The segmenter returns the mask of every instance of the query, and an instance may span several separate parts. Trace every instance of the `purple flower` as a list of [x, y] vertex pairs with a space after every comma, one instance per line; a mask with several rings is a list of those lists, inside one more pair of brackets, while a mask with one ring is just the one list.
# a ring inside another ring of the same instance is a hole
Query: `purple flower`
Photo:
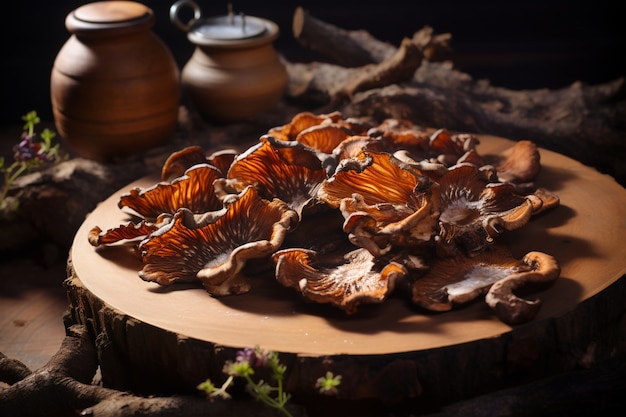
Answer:
[[246, 362], [252, 363], [255, 356], [255, 353], [253, 348], [248, 348], [243, 349], [237, 352], [236, 357], [236, 361], [239, 362], [248, 361]]
[[254, 368], [258, 368], [266, 366], [268, 362], [269, 351], [259, 349], [249, 348], [249, 347], [242, 350], [238, 351], [236, 357], [236, 362], [246, 362], [250, 364]]
[[[36, 158], [40, 158], [38, 154], [41, 148], [40, 144], [33, 143], [31, 136], [24, 135], [22, 140], [20, 141], [18, 145], [14, 147], [14, 159], [17, 161], [28, 161]], [[42, 156], [46, 157], [45, 155]]]

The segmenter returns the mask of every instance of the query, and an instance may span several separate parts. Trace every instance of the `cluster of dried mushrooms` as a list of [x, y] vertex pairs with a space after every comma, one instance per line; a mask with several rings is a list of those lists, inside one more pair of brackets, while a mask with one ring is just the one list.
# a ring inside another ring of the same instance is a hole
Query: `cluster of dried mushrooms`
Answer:
[[553, 282], [560, 274], [559, 263], [550, 255], [534, 251], [517, 260], [497, 238], [503, 232], [522, 228], [535, 215], [560, 204], [558, 197], [533, 183], [540, 170], [539, 150], [532, 141], [518, 141], [497, 160], [488, 161], [477, 152], [478, 138], [469, 134], [453, 134], [445, 130], [427, 131], [407, 121], [390, 119], [378, 124], [355, 118], [345, 118], [338, 112], [319, 114], [305, 112], [295, 115], [289, 123], [271, 129], [245, 152], [225, 151], [207, 155], [201, 147], [189, 147], [171, 155], [162, 168], [162, 181], [149, 188], [134, 188], [120, 198], [118, 206], [138, 216], [137, 220], [106, 231], [94, 226], [88, 240], [95, 247], [125, 242], [135, 245], [144, 265], [139, 277], [165, 286], [179, 282], [200, 282], [213, 297], [240, 294], [265, 283], [252, 278], [247, 263], [254, 259], [273, 267], [275, 280], [312, 302], [328, 303], [353, 314], [361, 304], [382, 302], [395, 291], [408, 293], [414, 305], [432, 311], [446, 311], [482, 296], [501, 320], [512, 325], [534, 319], [541, 303], [516, 296], [515, 291], [529, 282]]

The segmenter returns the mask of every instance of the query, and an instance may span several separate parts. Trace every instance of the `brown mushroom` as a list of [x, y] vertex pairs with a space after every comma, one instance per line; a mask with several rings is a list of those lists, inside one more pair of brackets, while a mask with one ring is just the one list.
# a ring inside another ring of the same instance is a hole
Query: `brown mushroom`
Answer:
[[232, 201], [216, 216], [207, 217], [195, 215], [187, 209], [180, 209], [175, 215], [172, 222], [152, 234], [138, 245], [145, 265], [139, 274], [142, 279], [168, 285], [178, 282], [192, 282], [199, 279], [210, 294], [216, 296], [241, 293], [249, 290], [250, 286], [242, 272], [243, 267], [248, 259], [262, 258], [269, 255], [280, 247], [287, 232], [296, 226], [298, 217], [296, 212], [292, 210], [283, 202], [276, 199], [270, 202], [261, 198], [253, 187], [248, 187]]
[[295, 139], [298, 142], [324, 153], [330, 153], [344, 140], [353, 135], [353, 132], [340, 124], [336, 123], [329, 123], [320, 125], [313, 126], [304, 130], [297, 135]]
[[[369, 251], [375, 256], [383, 256], [393, 248], [408, 248], [421, 249], [420, 246], [430, 243], [435, 231], [437, 212], [436, 205], [427, 197], [421, 199], [422, 205], [409, 214], [399, 212], [391, 205], [364, 206], [362, 196], [354, 194], [352, 198], [343, 200], [341, 210], [345, 218], [343, 229], [348, 235], [350, 242]], [[396, 221], [380, 221], [381, 217], [392, 218]], [[361, 206], [364, 210], [355, 211], [356, 206]], [[345, 208], [350, 205], [353, 206], [349, 210]]]
[[459, 158], [463, 157], [467, 152], [475, 149], [479, 142], [476, 136], [469, 134], [452, 134], [445, 129], [440, 129], [431, 134], [429, 145], [429, 153], [430, 157], [447, 166], [452, 166], [458, 163]]
[[[530, 200], [515, 193], [514, 185], [506, 183], [491, 183], [481, 172], [477, 167], [471, 164], [460, 164], [452, 167], [438, 181], [441, 192], [441, 214], [439, 218], [441, 245], [455, 245], [469, 253], [477, 252], [492, 243], [494, 238], [505, 230], [515, 230], [525, 225], [529, 220], [533, 212], [533, 205]], [[440, 247], [441, 251], [448, 252], [451, 248]]]
[[88, 240], [91, 245], [97, 247], [103, 245], [108, 245], [126, 240], [130, 241], [145, 237], [157, 230], [169, 220], [165, 216], [161, 216], [156, 222], [141, 221], [137, 223], [133, 222], [129, 222], [120, 226], [103, 231], [99, 226], [95, 226], [88, 232]]
[[544, 188], [537, 188], [533, 193], [526, 196], [531, 202], [533, 206], [533, 215], [535, 215], [556, 207], [560, 204], [560, 198], [555, 194], [551, 192]]
[[327, 114], [316, 114], [306, 111], [305, 112], [301, 112], [292, 117], [291, 121], [286, 124], [269, 129], [267, 133], [268, 135], [281, 140], [291, 141], [295, 139], [299, 133], [310, 127], [319, 125], [325, 122], [332, 122], [343, 119], [340, 112], [334, 112]]
[[163, 181], [147, 188], [136, 187], [121, 196], [118, 202], [119, 207], [128, 209], [141, 218], [138, 222], [134, 221], [103, 231], [98, 225], [91, 229], [88, 238], [89, 243], [94, 246], [108, 245], [125, 240], [130, 241], [146, 237], [168, 223], [175, 212], [181, 207], [185, 207], [195, 212], [204, 212], [221, 208], [222, 202], [215, 196], [212, 186], [212, 181], [220, 175], [213, 166], [204, 163], [192, 167], [186, 171], [184, 175], [170, 182]]
[[388, 118], [378, 125], [370, 129], [367, 133], [370, 137], [375, 137], [380, 138], [385, 142], [389, 152], [400, 149], [406, 150], [415, 155], [425, 155], [429, 148], [430, 138], [426, 130], [410, 121], [405, 119], [396, 119]]
[[379, 303], [385, 300], [407, 273], [406, 267], [398, 263], [380, 263], [367, 251], [363, 249], [355, 249], [339, 257], [335, 256], [324, 256], [312, 250], [295, 248], [280, 250], [274, 254], [273, 258], [276, 263], [276, 279], [284, 286], [295, 289], [307, 300], [319, 303], [329, 303], [351, 314], [355, 313], [359, 305], [366, 303]]
[[375, 138], [370, 136], [358, 135], [354, 135], [345, 139], [334, 148], [332, 152], [336, 160], [332, 171], [334, 171], [340, 160], [357, 157], [359, 153], [365, 150], [376, 152], [385, 152], [384, 144], [381, 138]]
[[207, 162], [207, 158], [205, 150], [199, 146], [188, 146], [178, 151], [171, 153], [163, 165], [161, 171], [161, 181], [170, 181], [183, 175], [185, 171], [194, 165]]
[[516, 296], [513, 292], [529, 283], [548, 283], [557, 279], [560, 275], [560, 266], [555, 258], [542, 252], [533, 251], [526, 254], [522, 260], [528, 268], [524, 270], [510, 275], [494, 283], [489, 290], [485, 298], [486, 303], [491, 307], [502, 321], [508, 324], [519, 324], [532, 320], [539, 311], [541, 304], [541, 300], [529, 300]]
[[263, 136], [259, 143], [237, 157], [228, 171], [228, 179], [218, 181], [214, 184], [224, 193], [237, 192], [250, 185], [254, 186], [263, 197], [267, 199], [279, 198], [286, 203], [300, 214], [305, 206], [314, 198], [320, 183], [326, 178], [326, 174], [318, 157], [304, 146], [291, 146], [286, 142], [283, 146], [278, 146], [277, 141], [271, 137]]
[[224, 149], [214, 152], [207, 157], [207, 162], [211, 165], [215, 167], [225, 176], [230, 166], [240, 152], [234, 149]]
[[95, 246], [142, 239], [136, 247], [144, 264], [139, 276], [164, 286], [179, 282], [200, 282], [213, 297], [247, 292], [251, 285], [242, 269], [250, 259], [275, 260], [277, 282], [298, 291], [305, 300], [334, 305], [352, 315], [362, 303], [382, 303], [397, 287], [410, 288], [412, 303], [432, 311], [446, 311], [486, 294], [485, 300], [502, 321], [511, 324], [526, 322], [536, 316], [540, 302], [521, 298], [514, 292], [532, 282], [549, 283], [561, 274], [557, 260], [540, 252], [530, 252], [520, 261], [494, 239], [504, 231], [522, 228], [533, 216], [560, 204], [557, 196], [531, 183], [539, 172], [539, 151], [531, 141], [520, 141], [504, 153], [488, 159], [477, 152], [478, 138], [470, 134], [453, 134], [442, 128], [431, 134], [408, 120], [388, 119], [377, 125], [361, 118], [344, 119], [340, 112], [321, 114], [303, 112], [295, 115], [289, 123], [268, 130], [253, 147], [240, 154], [230, 149], [208, 156], [196, 145], [171, 154], [161, 170], [162, 181], [149, 188], [136, 188], [121, 196], [118, 205], [142, 217], [140, 223], [131, 222], [106, 231], [94, 226], [87, 239]]
[[531, 182], [535, 180], [540, 171], [540, 155], [536, 144], [528, 140], [522, 140], [515, 143], [513, 146], [506, 150], [500, 155], [504, 159], [496, 164], [496, 168], [499, 180], [503, 182], [511, 182], [517, 184]]
[[324, 182], [318, 192], [318, 198], [333, 207], [339, 207], [345, 219], [343, 230], [348, 233], [351, 241], [358, 246], [366, 248], [375, 256], [382, 256], [394, 246], [407, 247], [430, 241], [435, 233], [439, 211], [439, 194], [438, 187], [412, 168], [403, 166], [399, 161], [389, 154], [369, 152], [361, 152], [358, 157], [344, 161], [333, 177]]
[[120, 197], [118, 204], [119, 208], [127, 208], [133, 211], [145, 219], [153, 219], [164, 213], [174, 214], [180, 208], [184, 207], [195, 213], [201, 213], [222, 208], [222, 203], [214, 193], [213, 182], [221, 176], [220, 170], [204, 162], [186, 170], [184, 175], [170, 182], [161, 182], [147, 188], [136, 187]]
[[225, 175], [230, 165], [238, 153], [235, 149], [224, 149], [207, 156], [205, 150], [199, 146], [190, 146], [178, 151], [172, 153], [163, 165], [161, 172], [161, 177], [162, 181], [170, 181], [185, 174], [185, 171], [195, 165], [200, 164], [207, 163], [218, 169], [221, 175]]
[[531, 320], [537, 313], [540, 305], [538, 301], [524, 300], [514, 295], [513, 291], [530, 282], [550, 282], [558, 278], [560, 271], [557, 261], [551, 256], [537, 252], [530, 252], [521, 260], [515, 259], [503, 245], [494, 245], [471, 257], [460, 255], [450, 258], [437, 258], [431, 264], [431, 268], [425, 276], [415, 279], [412, 285], [412, 301], [417, 305], [432, 311], [447, 311], [459, 305], [469, 303], [487, 292], [486, 301], [500, 319], [509, 324], [516, 324]]
[[404, 165], [398, 159], [387, 153], [370, 152], [362, 151], [356, 157], [343, 160], [332, 177], [323, 182], [317, 194], [320, 199], [335, 208], [339, 208], [344, 198], [349, 198], [354, 194], [360, 194], [367, 205], [390, 204], [400, 207], [408, 207], [402, 212], [411, 213], [415, 207], [422, 206], [419, 202], [421, 189], [427, 189], [430, 184], [427, 177], [423, 176], [421, 172]]
[[[479, 155], [476, 149], [470, 149], [457, 160], [456, 164], [470, 164], [474, 165], [478, 167], [484, 167], [485, 163], [484, 159]], [[488, 167], [491, 168], [493, 167]]]

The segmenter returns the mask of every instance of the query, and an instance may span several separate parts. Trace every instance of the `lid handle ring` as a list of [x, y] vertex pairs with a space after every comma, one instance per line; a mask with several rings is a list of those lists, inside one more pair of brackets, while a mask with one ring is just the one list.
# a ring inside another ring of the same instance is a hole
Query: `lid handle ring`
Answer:
[[[200, 8], [196, 2], [192, 0], [179, 0], [170, 7], [170, 19], [174, 25], [185, 32], [188, 32], [195, 22], [199, 20], [202, 14]], [[194, 13], [193, 18], [188, 21], [187, 23], [183, 23], [179, 18], [178, 13], [180, 9], [186, 7], [186, 6], [192, 8]]]

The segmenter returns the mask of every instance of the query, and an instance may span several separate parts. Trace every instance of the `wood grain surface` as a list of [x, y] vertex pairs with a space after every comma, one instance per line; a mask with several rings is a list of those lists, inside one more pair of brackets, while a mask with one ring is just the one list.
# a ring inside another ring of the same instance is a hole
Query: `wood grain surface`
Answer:
[[62, 283], [66, 275], [63, 259], [49, 266], [43, 265], [33, 258], [22, 257], [0, 262], [0, 351], [8, 357], [18, 359], [33, 370], [43, 366], [58, 349], [65, 335], [63, 316], [68, 307], [68, 301]]

